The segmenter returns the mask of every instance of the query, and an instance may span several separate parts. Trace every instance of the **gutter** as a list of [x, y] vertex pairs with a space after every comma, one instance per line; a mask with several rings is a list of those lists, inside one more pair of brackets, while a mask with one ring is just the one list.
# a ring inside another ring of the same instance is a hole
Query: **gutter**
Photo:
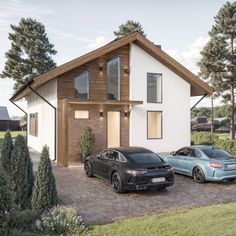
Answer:
[[23, 112], [26, 116], [26, 141], [27, 143], [28, 135], [28, 116], [27, 112], [20, 107], [14, 102], [11, 100], [9, 100], [10, 102]]
[[31, 84], [28, 84], [28, 88], [35, 94], [39, 97], [51, 107], [54, 109], [54, 155], [55, 155], [53, 160], [51, 161], [56, 161], [57, 152], [56, 147], [57, 140], [56, 131], [56, 107], [52, 105], [49, 101], [40, 94], [29, 85]]
[[199, 101], [191, 108], [191, 112], [204, 98], [208, 95], [206, 94], [204, 95], [203, 95]]

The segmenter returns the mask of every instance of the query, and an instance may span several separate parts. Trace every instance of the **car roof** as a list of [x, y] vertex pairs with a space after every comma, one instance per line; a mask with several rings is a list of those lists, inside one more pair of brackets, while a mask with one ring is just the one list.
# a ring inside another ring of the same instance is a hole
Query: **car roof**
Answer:
[[134, 146], [136, 147], [117, 147], [107, 148], [110, 150], [114, 150], [119, 152], [125, 155], [127, 154], [138, 153], [152, 153], [152, 151], [148, 149], [142, 147], [138, 147]]

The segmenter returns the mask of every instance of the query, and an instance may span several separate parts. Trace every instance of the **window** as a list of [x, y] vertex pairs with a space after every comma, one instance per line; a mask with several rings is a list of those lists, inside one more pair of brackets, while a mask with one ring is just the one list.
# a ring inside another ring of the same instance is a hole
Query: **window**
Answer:
[[191, 150], [187, 148], [182, 148], [184, 149], [179, 150], [177, 153], [178, 156], [189, 156]]
[[147, 102], [152, 103], [161, 103], [162, 101], [162, 76], [161, 74], [153, 73], [147, 73]]
[[74, 79], [75, 92], [75, 96], [76, 98], [85, 99], [89, 99], [89, 74], [88, 72], [84, 72], [80, 74]]
[[29, 114], [29, 134], [33, 136], [38, 136], [38, 113], [33, 113]]
[[120, 59], [121, 58], [117, 57], [113, 59], [107, 62], [107, 99], [112, 100], [120, 100]]
[[75, 113], [75, 119], [89, 119], [89, 111], [85, 110], [76, 110]]
[[161, 139], [162, 137], [162, 112], [160, 111], [148, 111], [147, 116], [147, 138], [150, 139]]

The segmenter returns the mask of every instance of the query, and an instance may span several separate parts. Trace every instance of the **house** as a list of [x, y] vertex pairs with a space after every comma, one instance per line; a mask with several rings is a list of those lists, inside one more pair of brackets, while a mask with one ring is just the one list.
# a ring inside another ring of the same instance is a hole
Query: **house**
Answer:
[[18, 131], [19, 129], [19, 120], [11, 120], [11, 118], [10, 117], [6, 106], [0, 106], [0, 131], [8, 131], [6, 130]]
[[43, 145], [47, 144], [50, 148], [51, 159], [56, 158], [59, 164], [66, 166], [80, 158], [76, 153], [82, 129], [86, 126], [91, 126], [95, 135], [96, 141], [94, 152], [100, 151], [106, 147], [119, 146], [142, 146], [157, 152], [171, 151], [190, 144], [190, 97], [202, 95], [211, 94], [213, 89], [172, 58], [157, 46], [141, 35], [136, 32], [117, 40], [113, 41], [102, 47], [36, 77], [28, 84], [15, 93], [10, 99], [13, 102], [25, 97], [28, 103], [28, 145], [40, 152]]

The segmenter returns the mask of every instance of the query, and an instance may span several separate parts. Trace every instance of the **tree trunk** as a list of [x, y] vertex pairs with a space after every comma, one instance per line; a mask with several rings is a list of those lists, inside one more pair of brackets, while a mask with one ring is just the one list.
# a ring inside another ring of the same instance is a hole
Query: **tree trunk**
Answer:
[[232, 83], [230, 87], [231, 93], [231, 109], [230, 124], [230, 139], [233, 140], [235, 139], [235, 129], [234, 114], [234, 105], [235, 101], [233, 100], [235, 100], [234, 93], [234, 87]]
[[213, 93], [211, 96], [211, 133], [213, 133], [214, 129], [214, 124], [213, 126], [214, 121], [214, 117], [213, 112], [214, 112], [213, 99]]

